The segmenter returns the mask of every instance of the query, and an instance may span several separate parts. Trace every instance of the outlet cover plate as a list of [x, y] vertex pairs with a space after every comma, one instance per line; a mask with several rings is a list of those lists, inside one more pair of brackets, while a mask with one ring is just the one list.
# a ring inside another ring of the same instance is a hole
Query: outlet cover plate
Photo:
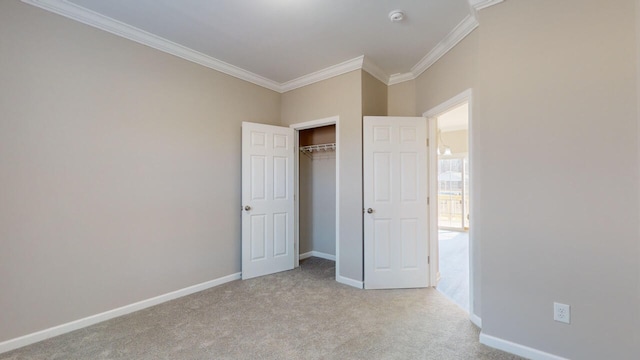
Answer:
[[560, 322], [567, 323], [565, 324], [570, 324], [571, 318], [570, 309], [570, 305], [554, 302], [554, 320]]

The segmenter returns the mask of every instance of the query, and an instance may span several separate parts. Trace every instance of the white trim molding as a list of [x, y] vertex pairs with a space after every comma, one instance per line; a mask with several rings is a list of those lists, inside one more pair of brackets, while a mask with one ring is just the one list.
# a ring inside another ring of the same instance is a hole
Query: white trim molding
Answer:
[[410, 70], [417, 77], [425, 71], [474, 30], [480, 25], [477, 20], [473, 15], [468, 15], [440, 42], [420, 61]]
[[359, 289], [363, 289], [364, 288], [363, 281], [359, 281], [349, 278], [344, 277], [339, 275], [336, 275], [336, 281], [343, 284], [354, 287]]
[[241, 278], [241, 273], [237, 273], [215, 279], [161, 295], [117, 308], [77, 320], [43, 330], [5, 341], [0, 343], [0, 354], [60, 335], [83, 328], [108, 320], [153, 306], [178, 298], [198, 292], [227, 283]]
[[[364, 56], [360, 56], [284, 83], [279, 83], [189, 48], [148, 32], [64, 0], [21, 0], [23, 2], [102, 30], [138, 43], [201, 65], [277, 92], [282, 93], [355, 70], [362, 69]], [[374, 65], [369, 65], [370, 69], [378, 67]]]
[[300, 260], [301, 260], [312, 257], [316, 257], [328, 260], [335, 261], [337, 256], [325, 253], [324, 253], [317, 251], [311, 251], [301, 254], [300, 255]]
[[516, 355], [524, 357], [528, 359], [537, 360], [569, 360], [562, 357], [529, 347], [496, 337], [481, 332], [479, 338], [481, 344]]
[[64, 0], [22, 0], [23, 2], [63, 16], [82, 23], [147, 46], [201, 65], [237, 78], [250, 82], [268, 89], [280, 92], [281, 85], [274, 81], [209, 56], [140, 29], [90, 10]]
[[181, 58], [280, 93], [289, 91], [343, 74], [355, 70], [362, 69], [387, 85], [392, 85], [417, 78], [421, 74], [463, 39], [479, 25], [475, 15], [476, 11], [499, 3], [505, 0], [469, 0], [470, 8], [472, 13], [464, 19], [441, 41], [407, 73], [400, 73], [389, 76], [378, 66], [363, 55], [283, 83], [277, 82], [220, 60], [148, 32], [80, 6], [65, 0], [20, 0], [23, 2], [63, 16], [68, 18], [155, 49]]
[[468, 15], [441, 41], [424, 57], [413, 67], [409, 73], [399, 74], [395, 74], [390, 77], [388, 85], [392, 85], [417, 78], [419, 76], [443, 56], [447, 53], [468, 35], [480, 25], [474, 15]]
[[297, 130], [303, 130], [308, 129], [335, 124], [336, 126], [339, 121], [339, 115], [330, 117], [299, 123], [289, 125], [290, 128]]
[[388, 84], [389, 86], [415, 79], [417, 76], [410, 72], [406, 73], [400, 73], [394, 74], [389, 77], [389, 80]]
[[472, 90], [473, 89], [469, 88], [460, 93], [446, 101], [431, 109], [423, 113], [422, 116], [428, 118], [437, 117], [442, 114], [455, 107], [465, 102], [469, 102], [469, 106], [471, 107], [472, 99]]
[[478, 316], [476, 314], [470, 313], [469, 318], [470, 321], [479, 328], [482, 329], [482, 319]]
[[324, 80], [356, 70], [363, 68], [364, 56], [360, 56], [355, 58], [329, 67], [281, 84], [280, 85], [279, 92], [283, 93], [289, 91], [305, 86]]
[[481, 10], [482, 9], [487, 8], [491, 6], [496, 5], [504, 1], [505, 0], [469, 0], [469, 3], [471, 7], [477, 11]]
[[390, 84], [389, 83], [389, 77], [385, 72], [369, 59], [370, 58], [365, 57], [363, 63], [362, 69], [386, 85]]

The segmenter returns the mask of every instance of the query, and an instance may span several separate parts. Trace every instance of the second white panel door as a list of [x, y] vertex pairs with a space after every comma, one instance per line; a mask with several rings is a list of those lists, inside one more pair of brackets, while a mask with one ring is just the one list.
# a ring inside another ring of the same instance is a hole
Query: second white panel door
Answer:
[[427, 125], [426, 118], [388, 117], [364, 117], [363, 140], [364, 193], [364, 231], [365, 235], [364, 252], [364, 281], [366, 289], [427, 287], [429, 283], [428, 252], [428, 228]]

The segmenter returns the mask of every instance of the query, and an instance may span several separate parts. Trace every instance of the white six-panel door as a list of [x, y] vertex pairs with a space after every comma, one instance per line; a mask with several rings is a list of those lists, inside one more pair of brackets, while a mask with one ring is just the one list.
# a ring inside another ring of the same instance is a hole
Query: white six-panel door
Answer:
[[292, 129], [255, 123], [243, 122], [242, 129], [242, 278], [246, 279], [291, 269], [294, 267], [294, 134]]
[[427, 127], [426, 118], [388, 117], [364, 117], [363, 139], [364, 195], [364, 272], [364, 281], [366, 289], [427, 287], [429, 283], [428, 252], [428, 226]]

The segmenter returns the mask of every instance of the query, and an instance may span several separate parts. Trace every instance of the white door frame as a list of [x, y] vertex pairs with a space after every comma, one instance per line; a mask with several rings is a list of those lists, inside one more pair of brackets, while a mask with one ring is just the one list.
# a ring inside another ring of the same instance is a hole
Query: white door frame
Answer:
[[299, 267], [299, 256], [300, 252], [299, 247], [299, 131], [309, 129], [330, 125], [335, 125], [336, 137], [336, 212], [335, 224], [336, 228], [335, 239], [335, 255], [336, 281], [340, 273], [339, 269], [340, 229], [339, 223], [340, 195], [339, 178], [340, 180], [340, 161], [339, 126], [339, 115], [326, 118], [300, 123], [292, 124], [288, 126], [294, 130], [294, 222], [294, 249], [295, 267]]
[[[440, 115], [463, 103], [467, 102], [469, 107], [468, 114], [469, 175], [470, 179], [470, 195], [476, 197], [474, 175], [473, 148], [474, 133], [472, 89], [470, 88], [422, 114], [427, 118], [429, 123], [429, 134], [437, 134], [437, 124], [436, 119]], [[434, 255], [431, 259], [431, 264], [432, 284], [436, 284], [436, 280], [435, 276], [439, 276], [438, 242], [437, 209], [437, 154], [436, 152], [437, 146], [431, 145], [428, 150], [430, 163], [429, 174], [430, 181], [429, 192], [429, 198], [434, 200], [430, 202], [430, 222], [437, 224], [430, 229], [430, 238], [436, 241], [431, 241], [430, 248], [430, 253]], [[476, 315], [474, 304], [475, 265], [476, 260], [475, 256], [475, 243], [476, 227], [472, 224], [475, 218], [474, 214], [475, 202], [471, 199], [468, 210], [469, 216], [469, 312], [470, 320], [479, 327], [481, 327], [481, 318]]]

